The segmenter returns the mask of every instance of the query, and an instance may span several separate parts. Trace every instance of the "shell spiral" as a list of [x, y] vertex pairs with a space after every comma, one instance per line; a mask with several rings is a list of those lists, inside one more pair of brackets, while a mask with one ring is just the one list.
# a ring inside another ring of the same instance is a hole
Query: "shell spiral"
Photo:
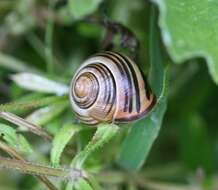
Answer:
[[72, 80], [70, 90], [70, 100], [73, 108], [77, 116], [83, 123], [90, 124], [95, 124], [101, 122], [126, 122], [135, 120], [140, 118], [147, 114], [155, 104], [155, 97], [148, 85], [144, 80], [137, 65], [128, 57], [114, 52], [102, 52], [91, 57], [84, 62], [76, 72]]

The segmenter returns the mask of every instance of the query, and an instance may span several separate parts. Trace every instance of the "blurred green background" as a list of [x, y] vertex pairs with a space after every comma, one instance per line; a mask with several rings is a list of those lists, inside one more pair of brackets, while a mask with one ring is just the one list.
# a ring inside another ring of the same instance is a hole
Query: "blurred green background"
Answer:
[[[138, 53], [137, 62], [144, 74], [148, 75], [151, 67], [151, 51], [157, 51], [148, 44], [151, 37], [151, 23], [152, 9], [155, 9], [155, 13], [159, 18], [166, 19], [168, 24], [171, 22], [170, 18], [176, 18], [171, 24], [181, 32], [175, 32], [169, 27], [173, 40], [179, 37], [191, 42], [195, 45], [189, 44], [183, 48], [190, 53], [189, 59], [183, 59], [180, 50], [168, 47], [164, 28], [163, 20], [158, 23], [158, 19], [153, 19], [158, 31], [156, 36], [162, 56], [161, 61], [163, 65], [168, 67], [167, 98], [167, 109], [161, 127], [160, 133], [151, 150], [145, 164], [138, 172], [130, 172], [121, 166], [117, 161], [121, 151], [122, 144], [131, 126], [122, 126], [119, 134], [90, 158], [87, 164], [87, 169], [96, 173], [96, 178], [105, 189], [115, 190], [122, 189], [133, 190], [137, 189], [176, 190], [202, 189], [217, 190], [218, 186], [218, 102], [218, 91], [215, 74], [211, 76], [204, 58], [192, 52], [192, 47], [203, 47], [204, 41], [198, 41], [188, 34], [187, 30], [200, 26], [198, 22], [192, 24], [187, 21], [181, 22], [179, 15], [181, 11], [176, 12], [180, 5], [166, 0], [156, 4], [150, 1], [142, 0], [131, 1], [127, 0], [80, 0], [58, 0], [54, 1], [36, 0], [0, 0], [0, 104], [24, 100], [29, 97], [42, 97], [46, 95], [19, 88], [10, 78], [11, 74], [27, 71], [37, 70], [45, 76], [49, 78], [69, 85], [74, 72], [87, 57], [101, 50], [101, 45], [107, 29], [99, 24], [85, 22], [87, 18], [94, 17], [101, 20], [105, 18], [123, 25], [133, 32], [140, 42], [140, 48]], [[34, 177], [9, 170], [0, 170], [0, 190], [31, 189], [46, 189]], [[25, 132], [25, 136], [35, 151], [30, 154], [23, 154], [25, 158], [33, 162], [48, 164], [51, 145], [34, 135]], [[61, 112], [51, 119], [43, 124], [43, 128], [55, 135], [64, 123], [73, 123], [75, 120], [69, 103]], [[95, 129], [91, 128], [80, 133], [69, 142], [74, 149], [72, 155], [81, 150], [92, 136]], [[199, 50], [211, 53], [217, 49], [215, 37], [207, 38], [210, 42]], [[201, 2], [184, 0], [184, 9], [192, 15], [189, 7], [193, 6], [198, 11], [205, 7], [197, 7]], [[120, 35], [116, 34], [113, 40], [114, 50], [129, 53], [128, 48], [120, 47]], [[169, 5], [168, 18], [160, 15], [159, 10]], [[72, 156], [65, 155], [62, 160], [62, 165], [67, 167]], [[34, 110], [17, 113], [23, 117], [28, 115]], [[60, 189], [64, 189], [64, 184], [61, 180], [57, 182]], [[216, 29], [212, 22], [207, 19], [209, 31], [211, 25]], [[4, 152], [0, 152], [2, 156], [6, 156]], [[214, 18], [218, 15], [214, 11]], [[215, 65], [218, 65], [214, 56]], [[0, 123], [6, 123], [2, 119]], [[184, 23], [188, 24], [183, 28]], [[196, 36], [201, 35], [196, 32]], [[218, 10], [217, 6], [213, 9]]]

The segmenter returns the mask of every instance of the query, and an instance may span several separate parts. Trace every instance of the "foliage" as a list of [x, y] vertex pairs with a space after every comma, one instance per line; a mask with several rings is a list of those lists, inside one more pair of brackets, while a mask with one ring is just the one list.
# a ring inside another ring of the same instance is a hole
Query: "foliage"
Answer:
[[[206, 59], [210, 72], [215, 82], [218, 83], [218, 75], [217, 52], [217, 47], [213, 45], [218, 41], [217, 34], [218, 25], [216, 21], [215, 21], [217, 17], [216, 12], [218, 8], [218, 3], [214, 0], [210, 1], [204, 0], [199, 3], [199, 1], [193, 0], [189, 1], [189, 0], [180, 1], [168, 0], [163, 1], [159, 0], [154, 0], [159, 7], [161, 16], [159, 21], [162, 32], [163, 39], [166, 46], [170, 54], [175, 61], [176, 62], [181, 62], [189, 58], [195, 57], [197, 56]], [[179, 28], [174, 26], [179, 22]], [[187, 22], [182, 22], [185, 20]]]
[[[217, 39], [217, 17], [218, 7], [215, 0], [161, 0], [146, 1], [140, 0], [133, 1], [123, 0], [49, 0], [45, 1], [29, 0], [1, 0], [0, 5], [0, 160], [0, 189], [16, 190], [21, 189], [80, 190], [121, 189], [134, 190], [138, 189], [167, 190], [218, 189], [217, 171], [218, 166], [216, 161], [218, 157], [217, 146], [218, 133], [217, 122], [218, 90], [217, 86], [218, 78]], [[142, 72], [146, 76], [157, 101], [155, 106], [147, 116], [137, 121], [124, 124], [114, 124], [102, 123], [95, 127], [81, 124], [73, 113], [68, 98], [69, 86], [72, 76], [85, 58], [106, 48], [124, 53], [135, 59]], [[210, 71], [207, 71], [206, 62]]]

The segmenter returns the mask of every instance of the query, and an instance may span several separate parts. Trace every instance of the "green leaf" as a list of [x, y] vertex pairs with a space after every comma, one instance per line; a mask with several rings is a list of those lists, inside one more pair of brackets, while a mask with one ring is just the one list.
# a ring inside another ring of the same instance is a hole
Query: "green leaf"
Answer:
[[21, 152], [28, 153], [32, 153], [33, 151], [31, 147], [31, 146], [27, 140], [23, 135], [19, 134], [17, 135], [18, 143], [18, 148]]
[[97, 9], [99, 5], [103, 0], [69, 0], [69, 8], [70, 12], [74, 17], [78, 19], [83, 17], [87, 15], [92, 13], [93, 12]]
[[162, 121], [166, 108], [166, 103], [164, 99], [158, 106], [147, 118], [140, 120], [133, 125], [128, 135], [123, 144], [120, 158], [119, 159], [119, 164], [126, 169], [131, 170], [136, 170], [140, 168], [145, 161], [148, 155], [152, 145], [157, 137], [158, 136]]
[[163, 84], [164, 78], [164, 73], [163, 60], [160, 47], [160, 42], [159, 35], [156, 23], [157, 17], [153, 6], [151, 9], [150, 18], [150, 22], [149, 41], [149, 47], [150, 51], [149, 52], [149, 56], [150, 60], [149, 61], [151, 66], [149, 76], [149, 82], [152, 88], [152, 90], [156, 96], [157, 97], [159, 97], [161, 95], [163, 88], [164, 82]]
[[64, 84], [54, 81], [40, 75], [31, 73], [19, 73], [11, 76], [11, 79], [19, 86], [25, 89], [34, 91], [38, 92], [49, 93], [53, 93], [59, 95], [63, 95], [67, 93], [68, 93], [69, 88]]
[[[72, 159], [71, 167], [81, 169], [89, 156], [98, 149], [102, 147], [102, 146], [113, 138], [117, 133], [119, 129], [120, 128], [116, 125], [112, 124], [99, 124], [97, 128], [97, 130], [91, 140], [85, 148], [75, 156], [73, 160]], [[66, 190], [72, 190], [73, 184], [74, 183], [70, 182], [67, 185]], [[99, 187], [94, 188], [97, 190], [98, 188]]]
[[10, 145], [14, 147], [16, 147], [17, 143], [16, 139], [17, 140], [16, 130], [9, 126], [4, 124], [0, 124], [0, 136]]
[[130, 170], [136, 170], [140, 168], [145, 161], [152, 146], [159, 133], [160, 128], [162, 123], [162, 121], [166, 108], [166, 71], [164, 74], [163, 67], [163, 63], [161, 54], [160, 49], [160, 42], [158, 36], [158, 30], [156, 24], [156, 13], [153, 6], [151, 10], [150, 31], [150, 39], [149, 43], [150, 49], [150, 60], [151, 64], [150, 79], [150, 83], [153, 91], [156, 95], [158, 99], [157, 100], [157, 104], [154, 109], [147, 117], [136, 122], [131, 127], [130, 131], [125, 140], [122, 146], [121, 153], [118, 162], [123, 168]]
[[87, 181], [88, 181], [91, 186], [92, 186], [94, 190], [103, 190], [101, 186], [100, 187], [98, 180], [97, 182], [97, 178], [92, 175], [89, 174]]
[[46, 124], [53, 119], [60, 115], [67, 107], [69, 103], [67, 102], [69, 101], [62, 101], [64, 102], [57, 103], [53, 105], [41, 108], [35, 111], [30, 115], [27, 118], [26, 116], [26, 120], [37, 125], [41, 126]]
[[16, 133], [16, 130], [9, 126], [4, 124], [0, 124], [0, 135], [7, 143], [18, 151], [24, 153], [32, 153], [32, 149], [31, 146], [24, 136], [21, 135]]
[[51, 157], [51, 162], [53, 166], [59, 166], [60, 160], [61, 155], [65, 147], [74, 135], [82, 128], [76, 125], [64, 125], [56, 135], [54, 139], [52, 144]]
[[94, 190], [86, 180], [82, 178], [81, 178], [76, 182], [75, 187], [75, 189], [78, 190]]
[[215, 44], [218, 44], [218, 25], [217, 18], [218, 2], [215, 0], [200, 0], [202, 1], [194, 0], [152, 0], [158, 5], [160, 12], [159, 24], [162, 31], [162, 37], [166, 47], [171, 57], [174, 61], [179, 63], [183, 62], [188, 59], [195, 57], [202, 57], [206, 59], [209, 69], [211, 75], [216, 83], [218, 83], [218, 46]]
[[97, 128], [97, 130], [95, 134], [91, 140], [88, 144], [84, 149], [83, 151], [76, 155], [72, 162], [71, 166], [74, 167], [81, 169], [83, 165], [86, 160], [89, 156], [91, 154], [95, 151], [100, 148], [106, 143], [113, 137], [117, 134], [118, 130], [119, 129], [117, 125], [111, 124], [99, 124]]

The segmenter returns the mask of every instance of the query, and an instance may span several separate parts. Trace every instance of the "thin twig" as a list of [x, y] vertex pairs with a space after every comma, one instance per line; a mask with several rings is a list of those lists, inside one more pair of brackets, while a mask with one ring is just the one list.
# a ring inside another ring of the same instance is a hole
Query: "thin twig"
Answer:
[[[10, 147], [6, 144], [4, 142], [0, 141], [0, 149], [1, 149], [10, 155], [11, 157], [21, 161], [26, 162], [26, 161], [23, 157], [18, 154], [16, 150], [11, 147]], [[42, 182], [49, 188], [47, 189], [54, 190], [59, 190], [44, 176], [36, 176], [36, 178], [37, 178]]]
[[52, 136], [49, 134], [44, 130], [40, 127], [27, 121], [20, 117], [12, 113], [6, 112], [0, 112], [0, 117], [16, 125], [21, 127], [25, 127], [28, 131], [30, 131], [35, 134], [44, 138], [48, 140], [52, 140]]

